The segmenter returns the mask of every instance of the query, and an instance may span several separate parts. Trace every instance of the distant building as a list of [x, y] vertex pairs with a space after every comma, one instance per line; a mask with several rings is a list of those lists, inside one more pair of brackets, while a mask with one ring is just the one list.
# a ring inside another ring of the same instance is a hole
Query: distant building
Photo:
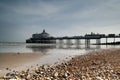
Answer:
[[40, 38], [38, 39], [43, 38], [49, 38], [51, 36], [49, 34], [44, 31], [46, 30], [43, 30], [43, 32], [39, 34], [34, 34], [33, 33], [32, 38]]
[[91, 32], [91, 34], [87, 34], [86, 33], [85, 38], [98, 38], [105, 37], [105, 34], [98, 34], [100, 33], [94, 34], [96, 33]]
[[43, 30], [43, 32], [39, 34], [37, 33], [32, 35], [32, 38], [26, 40], [26, 43], [56, 43], [56, 39], [55, 41], [54, 37], [50, 36], [51, 35], [44, 31], [46, 30]]

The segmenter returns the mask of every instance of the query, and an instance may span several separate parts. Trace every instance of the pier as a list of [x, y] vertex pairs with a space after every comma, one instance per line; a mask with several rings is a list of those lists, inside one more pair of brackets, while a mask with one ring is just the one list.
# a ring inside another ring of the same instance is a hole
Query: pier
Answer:
[[[65, 39], [67, 44], [72, 44], [71, 41], [71, 40], [75, 40], [76, 44], [81, 44], [81, 40], [84, 40], [85, 41], [85, 45], [88, 45], [86, 46], [91, 45], [91, 40], [95, 40], [94, 46], [95, 45], [104, 45], [102, 44], [106, 45], [111, 44], [115, 44], [116, 42], [116, 38], [120, 38], [120, 35], [112, 34], [104, 35], [106, 34], [96, 34], [91, 32], [91, 34], [87, 34], [83, 36], [77, 36], [67, 37], [69, 36], [63, 37], [57, 37], [53, 39], [58, 40], [59, 44], [63, 44]], [[103, 38], [107, 41], [105, 43], [101, 43], [101, 39], [103, 39]], [[107, 39], [112, 38], [113, 40], [113, 41], [108, 43], [109, 40]]]
[[[70, 36], [58, 37], [54, 37], [49, 34], [48, 34], [44, 29], [42, 33], [37, 33], [32, 35], [32, 37], [26, 40], [26, 43], [38, 43], [45, 44], [43, 43], [48, 44], [53, 44], [57, 42], [57, 43], [61, 45], [64, 44], [71, 45], [72, 44], [81, 45], [81, 41], [84, 40], [84, 46], [85, 44], [88, 48], [91, 43], [92, 45], [91, 40], [94, 40], [95, 44], [94, 42], [94, 45], [109, 45], [120, 44], [120, 40], [119, 42], [116, 42], [116, 38], [120, 38], [120, 34], [116, 35], [117, 34], [108, 34], [108, 35], [96, 33], [98, 34], [96, 34], [92, 32], [90, 34], [86, 34], [83, 36]], [[101, 39], [105, 39], [106, 42], [104, 43], [101, 42]], [[109, 38], [111, 38], [114, 40], [111, 42], [109, 42]], [[76, 43], [72, 43], [72, 40], [76, 41], [74, 42]], [[67, 43], [64, 42], [65, 40], [66, 42]]]

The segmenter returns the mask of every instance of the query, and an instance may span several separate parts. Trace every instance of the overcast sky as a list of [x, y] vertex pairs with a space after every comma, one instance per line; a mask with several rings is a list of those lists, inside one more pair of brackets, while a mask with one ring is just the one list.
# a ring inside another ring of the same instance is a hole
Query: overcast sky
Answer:
[[0, 41], [24, 41], [28, 38], [30, 38], [33, 33], [41, 33], [43, 29], [44, 29], [53, 36], [76, 36], [83, 35], [86, 33], [94, 32], [97, 33], [106, 33], [104, 34], [114, 33], [119, 34], [120, 32], [120, 0], [0, 0]]

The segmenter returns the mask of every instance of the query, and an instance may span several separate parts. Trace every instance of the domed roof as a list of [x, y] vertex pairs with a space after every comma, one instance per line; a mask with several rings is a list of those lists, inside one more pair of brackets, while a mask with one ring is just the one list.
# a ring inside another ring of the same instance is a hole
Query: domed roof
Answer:
[[40, 34], [45, 34], [49, 35], [49, 34], [45, 32], [45, 29], [43, 29], [43, 32]]
[[32, 38], [40, 38], [38, 39], [45, 38], [49, 38], [51, 36], [49, 34], [44, 31], [46, 30], [43, 30], [43, 32], [39, 34], [34, 34], [33, 33]]

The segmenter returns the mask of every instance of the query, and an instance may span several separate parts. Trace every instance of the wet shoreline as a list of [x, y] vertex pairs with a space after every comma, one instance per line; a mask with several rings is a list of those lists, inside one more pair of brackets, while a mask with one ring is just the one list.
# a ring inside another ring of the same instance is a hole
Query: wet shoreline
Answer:
[[13, 70], [20, 70], [25, 69], [27, 65], [31, 65], [29, 64], [40, 58], [44, 56], [44, 54], [38, 53], [18, 53], [20, 52], [16, 53], [11, 52], [7, 53], [9, 52], [5, 53], [0, 53], [0, 75], [2, 75], [6, 73], [7, 72], [9, 72]]
[[120, 79], [120, 63], [119, 65], [120, 57], [120, 49], [109, 49], [105, 50], [99, 51], [94, 51], [84, 55], [74, 57], [67, 61], [63, 61], [62, 63], [57, 62], [55, 66], [47, 65], [43, 65], [41, 66], [37, 65], [31, 70], [28, 69], [23, 71], [18, 72], [16, 71], [9, 73], [2, 77], [0, 78], [9, 79], [25, 79], [42, 80], [40, 79], [49, 80], [55, 79], [60, 80], [62, 79], [69, 80], [77, 79], [82, 80], [90, 80], [94, 79], [95, 80], [99, 79], [101, 80], [108, 79], [112, 79], [116, 80]]

